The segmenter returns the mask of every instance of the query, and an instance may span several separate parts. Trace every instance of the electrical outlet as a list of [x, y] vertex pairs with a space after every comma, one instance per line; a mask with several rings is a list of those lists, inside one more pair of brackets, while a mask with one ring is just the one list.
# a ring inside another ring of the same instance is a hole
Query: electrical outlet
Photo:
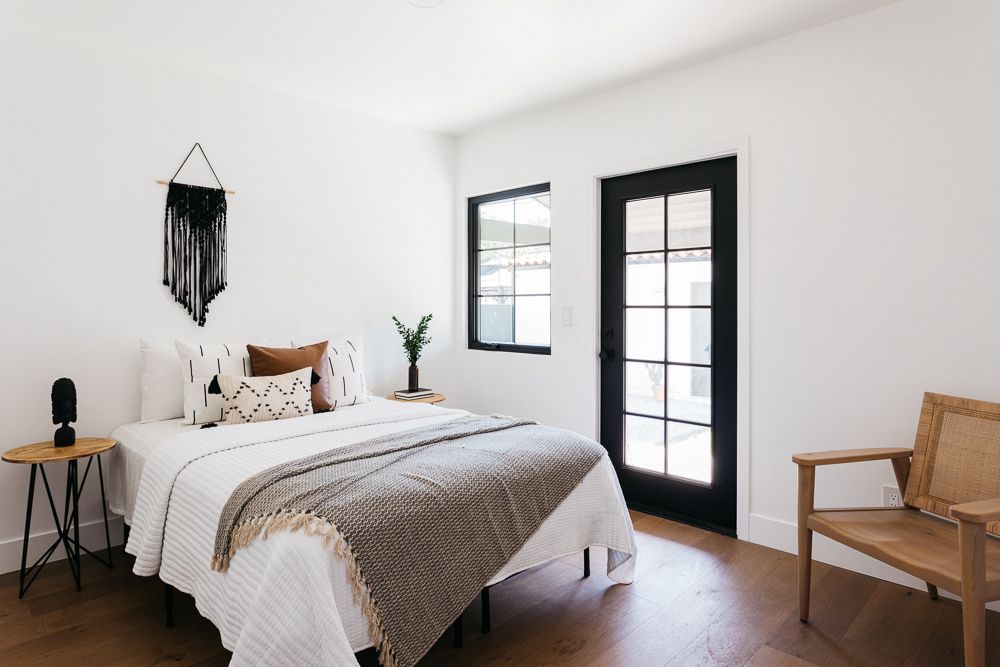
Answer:
[[897, 487], [888, 485], [883, 485], [883, 507], [902, 507], [903, 505], [902, 495]]

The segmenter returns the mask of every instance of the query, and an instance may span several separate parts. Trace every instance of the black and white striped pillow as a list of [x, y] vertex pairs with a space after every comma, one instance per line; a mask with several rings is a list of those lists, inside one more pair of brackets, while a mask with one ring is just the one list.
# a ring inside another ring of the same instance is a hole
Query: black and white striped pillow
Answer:
[[[352, 335], [329, 339], [328, 349], [329, 377], [329, 395], [334, 408], [364, 404], [369, 402], [363, 367], [363, 355], [361, 337]], [[292, 341], [293, 346], [300, 347], [303, 343]]]
[[208, 393], [209, 384], [216, 375], [253, 376], [250, 358], [245, 344], [197, 345], [178, 340], [174, 342], [181, 361], [183, 386], [184, 424], [196, 424], [223, 421], [225, 417], [224, 399], [221, 395]]

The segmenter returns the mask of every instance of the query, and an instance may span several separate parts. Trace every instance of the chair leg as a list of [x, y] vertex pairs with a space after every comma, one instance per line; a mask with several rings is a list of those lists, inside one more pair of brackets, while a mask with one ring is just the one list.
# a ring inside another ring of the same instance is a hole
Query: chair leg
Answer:
[[586, 547], [583, 552], [583, 562], [584, 564], [583, 569], [583, 577], [586, 578], [590, 576], [590, 548]]
[[927, 582], [926, 584], [930, 599], [935, 600], [939, 599], [938, 589], [936, 585]]
[[807, 526], [808, 517], [812, 513], [813, 509], [815, 482], [815, 467], [800, 465], [798, 470], [799, 486], [798, 509], [798, 570], [799, 604], [800, 620], [808, 623], [810, 600], [812, 555], [813, 533]]
[[986, 628], [986, 593], [985, 589], [986, 561], [986, 529], [985, 524], [977, 524], [959, 520], [959, 544], [962, 574], [962, 602], [965, 667], [985, 667]]

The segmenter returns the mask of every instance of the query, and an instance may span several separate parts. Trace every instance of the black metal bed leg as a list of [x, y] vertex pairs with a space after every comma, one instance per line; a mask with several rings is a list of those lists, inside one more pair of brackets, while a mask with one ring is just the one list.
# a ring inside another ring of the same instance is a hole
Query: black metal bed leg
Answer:
[[583, 554], [584, 567], [583, 570], [584, 571], [583, 576], [585, 578], [589, 577], [591, 573], [590, 570], [590, 548], [588, 547], [584, 549]]
[[453, 648], [461, 648], [463, 645], [463, 617], [460, 615], [453, 624]]
[[489, 586], [483, 588], [481, 595], [481, 613], [482, 623], [481, 628], [483, 634], [488, 634], [491, 630], [490, 605], [490, 597]]
[[165, 606], [166, 628], [170, 629], [174, 627], [174, 608], [175, 590], [173, 586], [165, 583], [164, 586], [164, 602]]

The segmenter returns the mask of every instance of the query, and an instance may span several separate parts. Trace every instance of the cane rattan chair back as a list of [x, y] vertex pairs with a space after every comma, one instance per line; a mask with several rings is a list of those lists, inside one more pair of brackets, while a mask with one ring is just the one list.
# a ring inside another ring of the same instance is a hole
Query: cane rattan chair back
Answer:
[[[913, 453], [912, 463], [904, 496], [904, 504], [948, 517], [950, 507], [957, 504], [1000, 497], [1000, 404], [929, 393], [925, 393]], [[1000, 522], [992, 522], [987, 527], [988, 532], [1000, 536]]]

